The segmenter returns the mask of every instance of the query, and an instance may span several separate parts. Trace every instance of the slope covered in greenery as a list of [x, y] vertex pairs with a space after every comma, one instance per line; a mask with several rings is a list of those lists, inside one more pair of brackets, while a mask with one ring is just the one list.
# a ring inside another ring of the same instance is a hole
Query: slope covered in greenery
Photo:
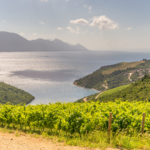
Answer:
[[145, 61], [129, 62], [125, 62], [107, 66], [102, 67], [91, 74], [88, 75], [80, 79], [75, 81], [74, 84], [82, 87], [89, 88], [93, 88], [100, 91], [104, 91], [108, 89], [110, 89], [121, 86], [130, 84], [141, 79], [145, 74], [150, 74], [150, 60], [143, 60]]
[[4, 83], [2, 82], [0, 82], [0, 103], [3, 104], [10, 102], [8, 103], [13, 104], [27, 104], [33, 100], [34, 98], [35, 97], [30, 94], [22, 90], [12, 86]]
[[[100, 98], [100, 97], [104, 97], [106, 95], [110, 95], [114, 93], [118, 92], [130, 86], [130, 84], [128, 85], [126, 85], [118, 87], [108, 90], [104, 92], [96, 93], [87, 97], [86, 98], [87, 102], [88, 101]], [[85, 101], [83, 100], [84, 98], [80, 99], [76, 102], [81, 103]]]
[[[96, 99], [95, 100], [95, 95], [92, 95], [88, 97], [87, 98], [88, 101], [95, 101], [104, 102], [115, 101], [115, 99], [121, 99], [123, 101], [130, 101], [128, 102], [135, 101], [146, 101], [150, 102], [150, 76], [146, 75], [142, 78], [142, 79], [134, 83], [133, 83], [130, 85], [123, 86], [108, 90], [109, 91], [106, 91], [99, 95], [100, 96]], [[80, 100], [76, 102], [83, 102], [83, 99]]]

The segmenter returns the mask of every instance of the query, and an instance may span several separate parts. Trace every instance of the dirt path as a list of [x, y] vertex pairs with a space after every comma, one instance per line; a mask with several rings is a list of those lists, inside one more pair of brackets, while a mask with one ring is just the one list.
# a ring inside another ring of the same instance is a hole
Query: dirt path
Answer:
[[[105, 87], [105, 92], [108, 88], [108, 86], [104, 84], [101, 85], [104, 87]], [[102, 92], [98, 94], [95, 98], [96, 99], [104, 92]]]
[[16, 137], [14, 133], [0, 133], [0, 150], [98, 150], [100, 149], [80, 148], [82, 147], [72, 146], [64, 146], [63, 143], [54, 143], [50, 140], [48, 140], [40, 138], [35, 138], [25, 134], [19, 135], [19, 137]]
[[96, 99], [104, 92], [102, 92], [98, 94], [95, 98]]
[[129, 73], [128, 80], [129, 78], [129, 82], [130, 80], [132, 83], [132, 81], [131, 77], [133, 73]]
[[87, 102], [87, 97], [86, 97], [82, 100], [85, 102]]
[[105, 92], [108, 88], [108, 86], [104, 84], [101, 85], [104, 87], [105, 87]]

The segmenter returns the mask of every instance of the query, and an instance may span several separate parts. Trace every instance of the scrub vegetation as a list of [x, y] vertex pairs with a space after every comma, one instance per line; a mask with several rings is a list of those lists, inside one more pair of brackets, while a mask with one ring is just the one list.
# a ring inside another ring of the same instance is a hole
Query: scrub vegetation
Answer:
[[[97, 98], [94, 97], [99, 94], [97, 94], [97, 93], [93, 95], [88, 96], [87, 99], [88, 102], [93, 101], [106, 102], [115, 101], [115, 99], [120, 99], [122, 101], [130, 101], [128, 102], [135, 101], [141, 101], [145, 102], [146, 101], [150, 102], [150, 76], [146, 75], [142, 78], [142, 79], [136, 82], [129, 85], [127, 85], [123, 86], [108, 90], [99, 95], [99, 97]], [[83, 99], [81, 99], [76, 102], [84, 102]]]
[[132, 63], [125, 62], [107, 66], [104, 66], [92, 73], [80, 79], [75, 81], [74, 84], [83, 87], [88, 88], [92, 88], [98, 90], [102, 92], [103, 91], [121, 86], [130, 84], [139, 80], [145, 75], [149, 75], [150, 73], [150, 60], [146, 60], [144, 59], [143, 61], [131, 62]]
[[8, 103], [13, 104], [27, 104], [33, 100], [34, 98], [35, 97], [30, 94], [22, 90], [12, 86], [4, 83], [2, 82], [0, 82], [0, 103], [3, 104], [10, 102]]

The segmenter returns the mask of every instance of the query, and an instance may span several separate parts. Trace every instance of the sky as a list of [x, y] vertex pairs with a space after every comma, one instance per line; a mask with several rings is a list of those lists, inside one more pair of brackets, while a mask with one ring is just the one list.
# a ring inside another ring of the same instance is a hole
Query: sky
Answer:
[[59, 39], [63, 41], [71, 44], [75, 44], [79, 43], [91, 50], [116, 50], [120, 51], [125, 50], [129, 51], [136, 50], [142, 51], [143, 50], [150, 51], [150, 10], [149, 8], [150, 4], [150, 0], [0, 0], [0, 31], [4, 31], [16, 33], [20, 35], [29, 40], [37, 39], [40, 38], [53, 40], [54, 39]]

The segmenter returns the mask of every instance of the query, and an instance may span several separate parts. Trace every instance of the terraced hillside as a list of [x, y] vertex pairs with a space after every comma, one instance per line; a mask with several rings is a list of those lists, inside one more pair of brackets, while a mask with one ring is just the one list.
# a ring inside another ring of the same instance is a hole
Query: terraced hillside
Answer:
[[[149, 101], [150, 103], [150, 76], [146, 75], [142, 78], [142, 79], [136, 82], [129, 85], [127, 85], [123, 86], [108, 90], [102, 93], [95, 94], [87, 97], [86, 100], [89, 101], [93, 101], [106, 102], [115, 101], [115, 99], [121, 99], [123, 101], [130, 101], [128, 102], [135, 101]], [[83, 99], [81, 99], [76, 102], [84, 102]]]
[[35, 97], [30, 94], [22, 90], [12, 86], [4, 83], [2, 82], [0, 82], [0, 103], [3, 104], [8, 103], [16, 105], [17, 104], [27, 104], [33, 100], [34, 98]]
[[110, 89], [125, 85], [127, 85], [139, 80], [147, 74], [148, 76], [150, 73], [150, 60], [142, 60], [144, 61], [130, 62], [124, 62], [112, 65], [106, 66], [104, 66], [92, 73], [80, 79], [75, 81], [74, 84], [83, 87], [88, 88], [92, 88], [100, 91], [104, 91]]

